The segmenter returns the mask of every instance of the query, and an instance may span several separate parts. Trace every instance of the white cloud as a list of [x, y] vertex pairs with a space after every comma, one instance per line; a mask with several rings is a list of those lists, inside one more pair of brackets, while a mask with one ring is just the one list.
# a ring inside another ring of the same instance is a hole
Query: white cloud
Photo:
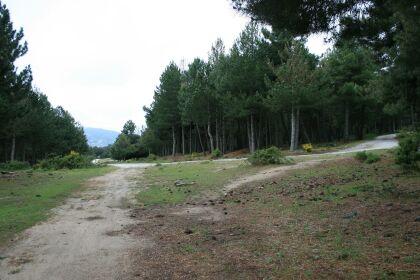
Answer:
[[30, 63], [34, 72], [34, 84], [44, 92], [55, 106], [61, 105], [70, 112], [82, 125], [116, 130], [120, 130], [126, 120], [133, 119], [139, 126], [144, 124], [143, 106], [150, 104], [161, 73], [167, 64], [172, 60], [178, 63], [184, 59], [188, 62], [195, 57], [206, 57], [213, 42], [220, 36], [228, 48], [249, 20], [239, 15], [231, 8], [229, 0], [156, 0], [152, 1], [136, 0], [4, 0], [9, 9], [16, 28], [23, 26], [29, 46], [29, 53], [18, 62], [22, 65]]

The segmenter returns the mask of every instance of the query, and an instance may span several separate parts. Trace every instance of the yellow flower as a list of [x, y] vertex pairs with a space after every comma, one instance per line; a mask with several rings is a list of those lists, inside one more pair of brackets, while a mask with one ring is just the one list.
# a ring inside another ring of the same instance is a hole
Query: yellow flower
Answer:
[[69, 155], [73, 156], [77, 156], [80, 154], [77, 152], [72, 150]]
[[312, 148], [312, 144], [308, 143], [309, 144], [303, 144], [302, 147], [305, 151], [309, 153], [312, 152], [313, 146]]

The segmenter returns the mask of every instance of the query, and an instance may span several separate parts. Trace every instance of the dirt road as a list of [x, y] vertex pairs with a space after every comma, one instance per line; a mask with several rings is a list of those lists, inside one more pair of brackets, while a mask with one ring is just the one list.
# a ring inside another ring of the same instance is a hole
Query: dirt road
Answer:
[[90, 181], [88, 190], [80, 194], [80, 197], [70, 199], [62, 207], [55, 209], [54, 217], [48, 221], [35, 226], [25, 232], [20, 240], [0, 254], [3, 259], [0, 264], [0, 280], [13, 279], [64, 279], [130, 279], [130, 261], [128, 253], [129, 249], [137, 248], [141, 249], [153, 245], [147, 240], [141, 240], [132, 238], [125, 229], [136, 221], [129, 217], [130, 198], [129, 193], [135, 183], [134, 178], [141, 175], [141, 169], [121, 169]]
[[[131, 262], [129, 250], [141, 250], [153, 246], [153, 242], [147, 239], [131, 238], [129, 227], [142, 221], [130, 217], [131, 188], [135, 187], [136, 180], [145, 168], [152, 164], [128, 164], [126, 165], [116, 165], [121, 168], [116, 171], [90, 181], [87, 191], [81, 193], [79, 197], [71, 198], [62, 206], [54, 210], [54, 217], [43, 223], [39, 224], [24, 232], [20, 239], [0, 254], [0, 280], [17, 279], [64, 279], [131, 279], [136, 277], [131, 274]], [[223, 188], [226, 192], [245, 183], [279, 175], [290, 169], [302, 168], [317, 164], [320, 160], [313, 160], [290, 166], [282, 166], [260, 172], [230, 183]], [[380, 139], [362, 144], [342, 152], [353, 152], [359, 150], [394, 147], [397, 143], [392, 138]]]

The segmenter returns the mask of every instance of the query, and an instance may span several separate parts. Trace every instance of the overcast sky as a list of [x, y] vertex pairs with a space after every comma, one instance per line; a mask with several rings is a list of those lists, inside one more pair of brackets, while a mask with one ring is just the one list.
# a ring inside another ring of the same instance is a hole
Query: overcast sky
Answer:
[[[30, 64], [32, 67], [35, 86], [45, 93], [54, 106], [61, 105], [73, 115], [83, 126], [109, 129], [119, 131], [127, 119], [133, 119], [139, 126], [144, 125], [144, 116], [142, 107], [151, 103], [154, 91], [159, 81], [159, 77], [167, 64], [172, 60], [179, 64], [184, 60], [186, 64], [196, 57], [206, 58], [213, 42], [220, 36], [228, 49], [249, 20], [239, 15], [231, 8], [229, 0], [117, 0], [2, 0], [9, 8], [15, 27], [24, 27], [25, 39], [29, 45], [29, 53], [19, 61], [19, 65]], [[321, 54], [326, 48], [321, 37], [315, 36], [308, 41], [308, 46], [312, 53]]]

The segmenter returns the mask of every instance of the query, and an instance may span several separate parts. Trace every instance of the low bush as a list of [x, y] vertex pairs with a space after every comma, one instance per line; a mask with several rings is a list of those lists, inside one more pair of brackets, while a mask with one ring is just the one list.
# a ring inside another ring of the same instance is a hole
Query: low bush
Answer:
[[220, 150], [216, 148], [216, 149], [213, 150], [211, 158], [212, 157], [214, 159], [220, 158], [222, 155], [221, 151]]
[[407, 169], [418, 169], [418, 163], [420, 160], [420, 131], [404, 131], [398, 135], [399, 143], [399, 147], [396, 153], [396, 162], [404, 168]]
[[311, 153], [313, 149], [313, 148], [312, 144], [308, 143], [309, 144], [303, 144], [302, 147], [306, 152]]
[[151, 152], [148, 156], [148, 160], [155, 161], [158, 159], [157, 155], [156, 155], [152, 153]]
[[192, 159], [193, 158], [203, 157], [204, 155], [204, 153], [200, 153], [194, 152], [191, 154]]
[[378, 162], [381, 158], [378, 154], [372, 153], [367, 153], [367, 160], [366, 158], [365, 163], [371, 164], [372, 163]]
[[375, 133], [369, 133], [365, 134], [363, 138], [365, 139], [363, 140], [374, 140], [378, 135]]
[[80, 154], [76, 152], [72, 151], [69, 155], [63, 156], [54, 156], [41, 161], [40, 160], [39, 164], [36, 166], [43, 169], [74, 169], [92, 167], [93, 165], [91, 161], [91, 158]]
[[362, 162], [363, 162], [367, 159], [367, 155], [366, 151], [359, 151], [361, 152], [357, 152], [355, 156], [356, 159]]
[[369, 152], [363, 151], [356, 153], [355, 158], [361, 162], [364, 162], [370, 164], [379, 161], [381, 157], [377, 154]]
[[22, 170], [31, 168], [30, 164], [28, 162], [20, 161], [9, 161], [11, 162], [1, 163], [0, 166], [0, 170], [10, 171], [17, 170]]
[[290, 162], [290, 160], [289, 160], [283, 156], [280, 150], [276, 147], [270, 147], [270, 148], [258, 150], [249, 157], [248, 160], [251, 164], [256, 165], [281, 164], [291, 163]]

